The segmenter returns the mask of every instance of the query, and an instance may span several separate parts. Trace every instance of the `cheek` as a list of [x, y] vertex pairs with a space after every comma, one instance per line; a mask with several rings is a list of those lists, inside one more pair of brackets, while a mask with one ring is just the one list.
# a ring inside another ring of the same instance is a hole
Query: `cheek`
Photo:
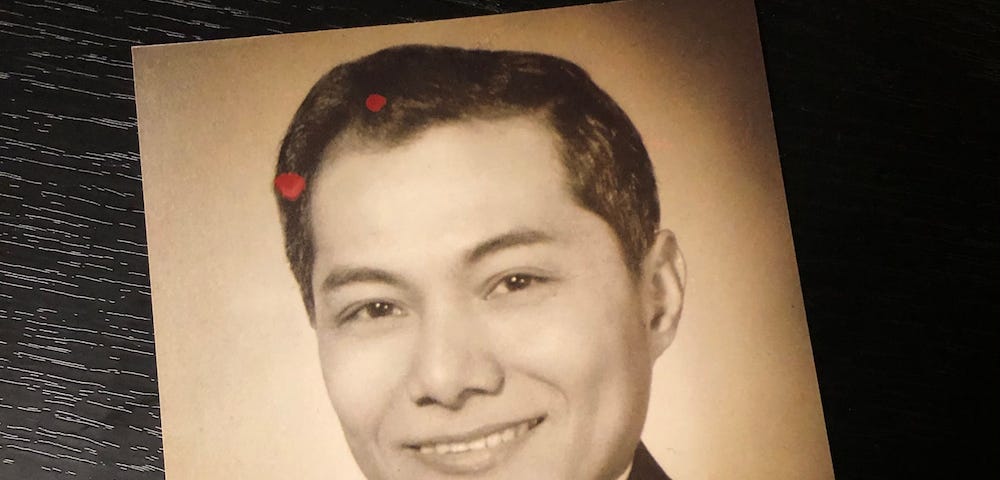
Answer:
[[365, 339], [339, 338], [329, 332], [317, 332], [322, 370], [331, 403], [350, 442], [364, 438], [370, 441], [376, 437], [381, 427], [381, 422], [390, 408], [406, 371], [405, 364], [406, 350], [399, 339], [385, 339], [377, 340]]
[[643, 372], [648, 368], [646, 340], [637, 302], [630, 290], [619, 284], [596, 282], [566, 287], [543, 305], [508, 323], [508, 328], [514, 332], [508, 335], [505, 349], [516, 358], [512, 363], [561, 390], [568, 400], [586, 402], [606, 392], [596, 390], [602, 388], [614, 390], [613, 394], [622, 394], [624, 389], [632, 390], [643, 378]]
[[641, 432], [647, 406], [651, 367], [639, 306], [628, 288], [603, 285], [604, 289], [585, 288], [563, 292], [543, 307], [509, 324], [520, 326], [519, 341], [512, 341], [505, 348], [511, 354], [508, 364], [515, 364], [518, 370], [545, 384], [557, 397], [551, 408], [552, 420], [548, 442], [561, 446], [551, 453], [556, 463], [571, 469], [554, 478], [595, 478], [596, 473], [628, 461], [632, 451], [624, 446], [635, 444]]

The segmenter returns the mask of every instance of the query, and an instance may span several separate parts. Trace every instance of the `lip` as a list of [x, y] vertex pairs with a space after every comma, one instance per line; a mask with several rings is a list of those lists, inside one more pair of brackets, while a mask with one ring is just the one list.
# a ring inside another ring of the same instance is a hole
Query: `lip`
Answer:
[[481, 472], [491, 469], [500, 464], [512, 455], [533, 436], [537, 428], [545, 422], [547, 415], [538, 415], [514, 421], [486, 425], [463, 433], [440, 435], [407, 442], [402, 445], [404, 450], [425, 465], [436, 471], [451, 474], [465, 474]]

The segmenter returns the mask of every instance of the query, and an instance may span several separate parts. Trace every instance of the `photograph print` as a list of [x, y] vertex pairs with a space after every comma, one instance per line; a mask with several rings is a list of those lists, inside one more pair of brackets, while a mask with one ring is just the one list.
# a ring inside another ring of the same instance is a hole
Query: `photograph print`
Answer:
[[134, 60], [166, 473], [167, 478], [510, 479], [678, 480], [724, 478], [833, 478], [783, 190], [753, 2], [629, 1], [455, 20], [135, 48]]

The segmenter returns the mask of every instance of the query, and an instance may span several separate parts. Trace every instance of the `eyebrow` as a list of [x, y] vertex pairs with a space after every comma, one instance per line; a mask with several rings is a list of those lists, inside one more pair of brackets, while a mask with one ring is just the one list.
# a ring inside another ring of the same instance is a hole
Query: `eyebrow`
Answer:
[[[321, 291], [329, 292], [353, 283], [380, 283], [403, 288], [410, 288], [410, 284], [400, 276], [384, 270], [366, 267], [340, 267], [332, 270], [324, 279], [321, 286]], [[495, 237], [481, 243], [466, 253], [464, 260], [466, 264], [475, 263], [490, 255], [494, 254], [505, 249], [553, 241], [553, 236], [537, 230], [515, 230]]]
[[535, 230], [516, 230], [498, 236], [481, 243], [467, 253], [465, 257], [466, 264], [476, 263], [485, 257], [505, 249], [541, 243], [545, 243], [553, 241], [553, 237], [543, 232]]
[[408, 283], [400, 277], [384, 270], [362, 267], [335, 268], [322, 282], [321, 291], [328, 292], [353, 283], [382, 283], [395, 286], [404, 287], [408, 286]]

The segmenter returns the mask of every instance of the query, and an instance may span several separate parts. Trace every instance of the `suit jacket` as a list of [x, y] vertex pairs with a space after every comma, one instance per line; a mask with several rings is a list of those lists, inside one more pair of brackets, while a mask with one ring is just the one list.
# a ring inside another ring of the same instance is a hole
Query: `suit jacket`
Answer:
[[648, 451], [641, 441], [637, 446], [628, 480], [670, 480], [669, 478]]

